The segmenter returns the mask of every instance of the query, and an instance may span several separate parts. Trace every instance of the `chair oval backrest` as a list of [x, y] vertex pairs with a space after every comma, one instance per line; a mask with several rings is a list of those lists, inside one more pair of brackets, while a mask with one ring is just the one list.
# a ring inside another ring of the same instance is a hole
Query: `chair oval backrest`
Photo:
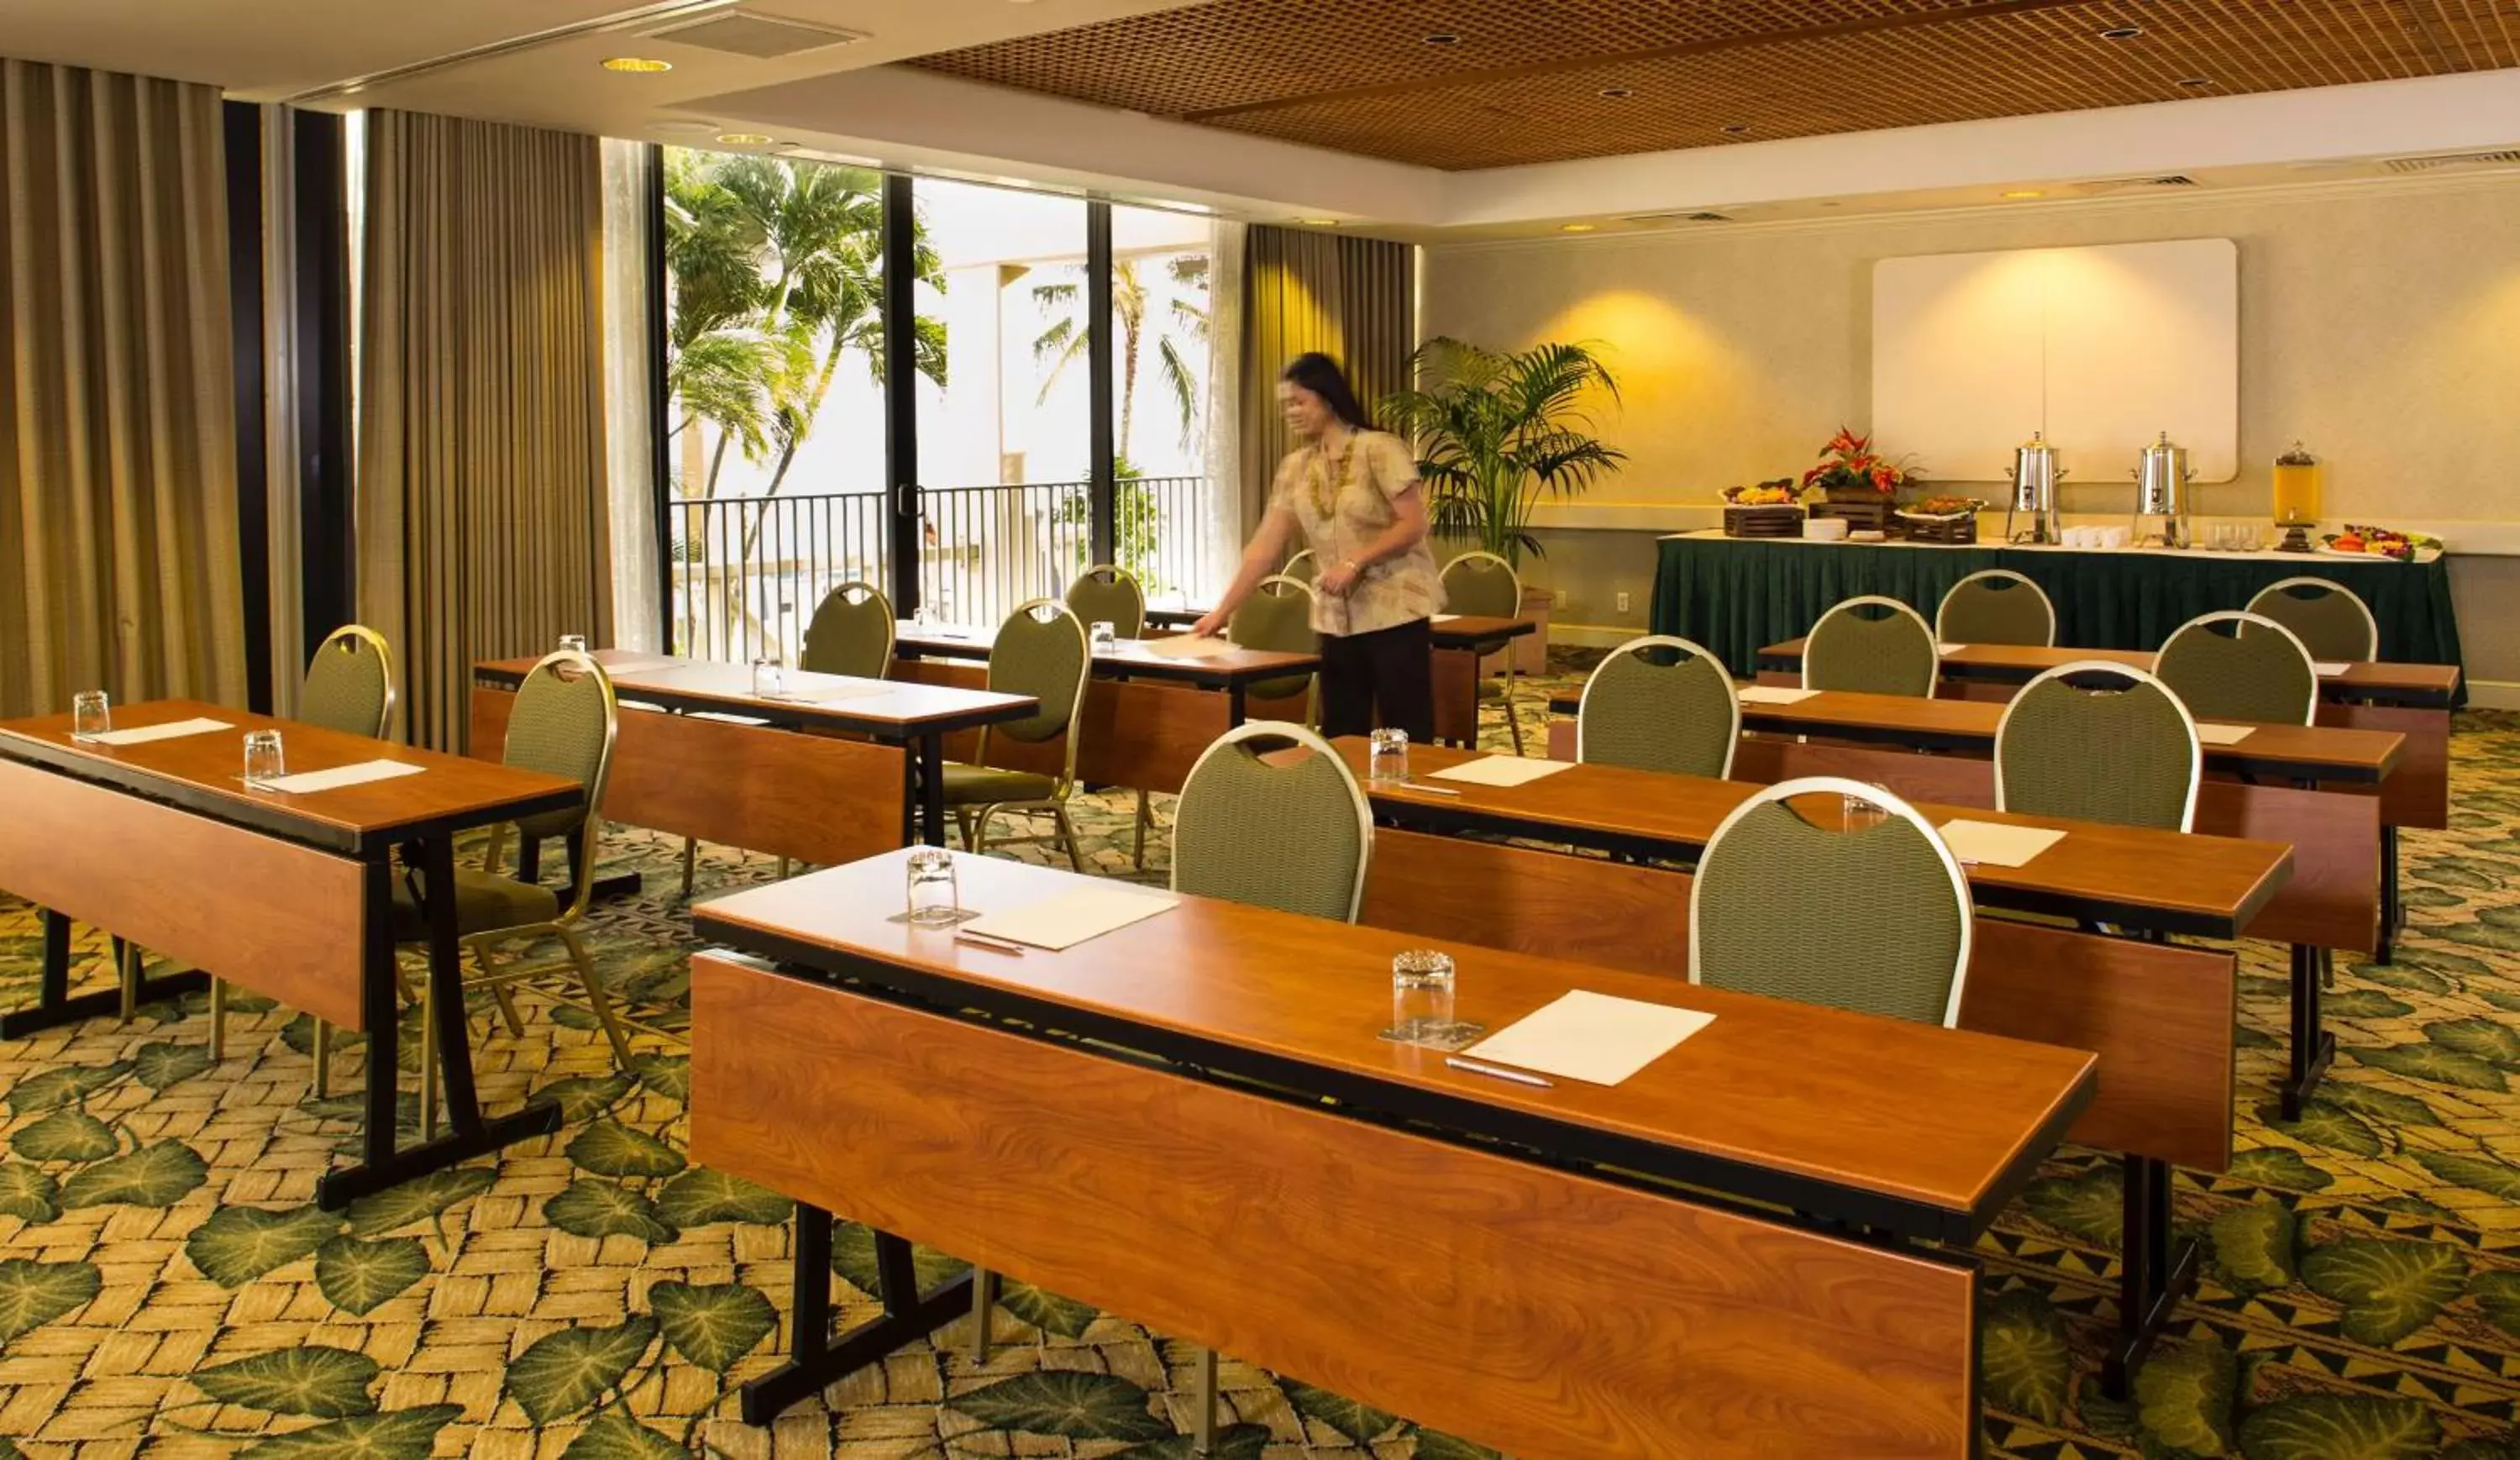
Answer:
[[1308, 548], [1297, 552], [1287, 559], [1279, 575], [1290, 577], [1309, 585], [1317, 579], [1320, 570], [1318, 555]]
[[[1909, 803], [1878, 788], [1833, 776], [1784, 781], [1749, 796], [1718, 826], [1701, 854], [1691, 888], [1689, 917], [1691, 982], [1947, 1026], [1957, 1022], [1973, 936], [1972, 904], [1961, 869], [1933, 828]], [[1848, 831], [1811, 823], [1786, 802], [1802, 796], [1818, 797], [1832, 810], [1850, 797], [1887, 813], [1871, 825]]]
[[[1309, 583], [1282, 574], [1262, 579], [1251, 596], [1231, 615], [1226, 636], [1230, 642], [1242, 648], [1290, 653], [1319, 654], [1319, 636], [1310, 623], [1314, 595]], [[1251, 698], [1274, 699], [1302, 693], [1311, 686], [1313, 676], [1308, 673], [1251, 683], [1246, 692]]]
[[[1809, 635], [1804, 648], [1802, 679], [1804, 688], [1873, 693], [1931, 698], [1941, 669], [1935, 634], [1916, 611], [1893, 598], [1869, 595], [1844, 600], [1823, 614]], [[1884, 610], [1878, 617], [1864, 616], [1865, 610]]]
[[1672, 636], [1649, 635], [1634, 639], [1612, 651], [1587, 679], [1577, 711], [1577, 761], [1718, 779], [1727, 778], [1740, 738], [1740, 705], [1729, 672], [1709, 651], [1691, 641]]
[[540, 838], [562, 836], [578, 828], [591, 812], [600, 811], [618, 724], [617, 702], [608, 674], [592, 657], [570, 649], [546, 655], [519, 684], [509, 717], [502, 763], [573, 780], [585, 789], [585, 801], [578, 807], [518, 821], [523, 835]]
[[2328, 579], [2299, 575], [2272, 583], [2253, 597], [2245, 610], [2285, 626], [2318, 661], [2356, 662], [2378, 659], [2378, 624], [2367, 605], [2348, 587]]
[[309, 662], [301, 686], [296, 718], [307, 723], [349, 734], [381, 739], [386, 735], [396, 695], [390, 650], [382, 636], [360, 624], [348, 624], [335, 630], [321, 643]]
[[[2201, 772], [2201, 748], [2190, 711], [2162, 680], [2142, 670], [2107, 662], [2084, 660], [2042, 672], [2010, 701], [1999, 724], [1994, 753], [1998, 810], [2190, 832]], [[2109, 688], [2093, 689], [2094, 679], [2111, 682]]]
[[[1320, 737], [1302, 726], [1277, 721], [1251, 721], [1227, 732], [1204, 752], [1185, 780], [1176, 810], [1172, 885], [1179, 891], [1347, 922], [1357, 917], [1371, 856], [1372, 836], [1370, 802], [1342, 758]], [[1270, 742], [1287, 742], [1312, 753], [1276, 765], [1260, 756]]]
[[988, 661], [988, 688], [994, 692], [1032, 696], [1040, 702], [1040, 710], [1030, 717], [992, 725], [991, 731], [1027, 744], [1050, 741], [1069, 729], [1082, 697], [1091, 666], [1085, 628], [1073, 613], [1060, 601], [1044, 598], [1019, 605], [999, 627]]
[[824, 597], [804, 634], [797, 666], [810, 672], [878, 679], [887, 677], [893, 661], [896, 629], [895, 612], [887, 596], [874, 586], [853, 581], [835, 588]]
[[1473, 549], [1455, 558], [1443, 568], [1440, 577], [1446, 610], [1459, 615], [1513, 618], [1521, 613], [1521, 590], [1517, 572], [1504, 557], [1491, 552]]
[[2156, 659], [2154, 673], [2183, 702], [2195, 719], [2311, 724], [2318, 699], [2317, 673], [2309, 652], [2290, 630], [2272, 619], [2245, 612], [2230, 611], [2200, 616], [2172, 632]]
[[1089, 624], [1100, 621], [1112, 622], [1116, 638], [1135, 640], [1144, 636], [1145, 601], [1142, 587], [1132, 574], [1114, 565], [1099, 565], [1086, 569], [1068, 588], [1065, 603], [1080, 621]]
[[2035, 581], [2012, 570], [1991, 569], [1972, 573], [1956, 582], [1939, 605], [1934, 630], [1937, 639], [1945, 643], [2053, 646], [2057, 627], [2052, 603]]

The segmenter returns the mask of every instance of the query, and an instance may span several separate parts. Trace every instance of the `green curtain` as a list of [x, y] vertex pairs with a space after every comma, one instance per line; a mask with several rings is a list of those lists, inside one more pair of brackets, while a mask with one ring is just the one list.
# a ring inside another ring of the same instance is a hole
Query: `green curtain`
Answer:
[[0, 717], [67, 709], [75, 691], [104, 687], [121, 702], [181, 697], [243, 706], [247, 687], [221, 95], [216, 87], [7, 60], [0, 63]]
[[1945, 591], [1966, 574], [1991, 568], [2012, 569], [2035, 580], [2055, 603], [2059, 645], [2153, 651], [2181, 624], [2204, 613], [2240, 609], [2264, 586], [2286, 577], [2315, 574], [2340, 582], [2369, 603], [2381, 630], [2381, 657], [2390, 662], [2459, 664], [2460, 647], [2445, 557], [2426, 564], [2357, 562], [2322, 556], [2282, 561], [2239, 556], [2025, 550], [1994, 545], [1971, 548], [1883, 546], [1679, 536], [1660, 539], [1651, 622], [1654, 632], [1683, 635], [1708, 647], [1738, 676], [1753, 673], [1759, 648], [1804, 635], [1824, 610], [1849, 597], [1877, 593], [1910, 604], [1931, 620]]
[[1242, 306], [1240, 466], [1242, 525], [1245, 535], [1259, 524], [1278, 463], [1292, 448], [1276, 396], [1279, 376], [1289, 359], [1308, 351], [1321, 351], [1339, 361], [1367, 408], [1406, 386], [1416, 342], [1414, 248], [1405, 244], [1254, 224], [1247, 231]]

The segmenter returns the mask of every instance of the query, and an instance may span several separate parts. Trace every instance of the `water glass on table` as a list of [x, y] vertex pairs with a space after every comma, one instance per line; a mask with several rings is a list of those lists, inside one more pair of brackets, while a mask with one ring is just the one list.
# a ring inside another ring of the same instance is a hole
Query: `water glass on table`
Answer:
[[1397, 728], [1378, 728], [1369, 732], [1369, 779], [1372, 784], [1394, 785], [1406, 783], [1409, 779], [1408, 753], [1409, 738], [1406, 730]]
[[[1844, 793], [1841, 797], [1842, 830], [1848, 833], [1866, 831], [1887, 820], [1887, 814], [1880, 801], [1869, 797], [1853, 793]], [[1887, 787], [1878, 783], [1867, 783], [1868, 790], [1885, 798], [1891, 795]]]
[[72, 705], [72, 740], [84, 742], [111, 731], [109, 692], [101, 690], [74, 693]]
[[781, 698], [785, 693], [784, 665], [778, 658], [762, 658], [752, 662], [752, 692], [755, 697], [767, 699]]
[[1097, 620], [1089, 625], [1089, 652], [1098, 656], [1112, 653], [1116, 646], [1116, 626], [1111, 620]]
[[1393, 957], [1393, 1026], [1390, 1037], [1402, 1042], [1424, 1042], [1441, 1038], [1455, 1027], [1456, 969], [1451, 956], [1438, 950], [1418, 949], [1400, 952]]
[[915, 848], [906, 859], [906, 906], [903, 920], [911, 925], [926, 927], [949, 926], [961, 921], [958, 874], [952, 852], [938, 847]]
[[282, 733], [277, 730], [258, 730], [246, 733], [243, 738], [244, 755], [244, 780], [248, 786], [260, 788], [286, 774]]
[[583, 634], [562, 634], [559, 640], [559, 650], [563, 652], [588, 653], [588, 641]]

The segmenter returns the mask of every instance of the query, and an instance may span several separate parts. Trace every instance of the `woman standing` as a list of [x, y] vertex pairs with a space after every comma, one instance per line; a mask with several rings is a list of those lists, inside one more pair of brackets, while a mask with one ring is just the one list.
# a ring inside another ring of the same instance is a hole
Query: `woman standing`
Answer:
[[1194, 634], [1217, 634], [1263, 578], [1277, 571], [1298, 537], [1319, 562], [1312, 624], [1322, 639], [1321, 711], [1324, 736], [1362, 735], [1374, 728], [1399, 728], [1419, 745], [1433, 741], [1430, 616], [1442, 607], [1441, 581], [1427, 542], [1428, 509], [1413, 454], [1401, 438], [1373, 429], [1338, 365], [1323, 353], [1306, 353], [1285, 367], [1278, 388], [1286, 423], [1301, 443], [1277, 470], [1265, 518], [1220, 604], [1193, 626]]

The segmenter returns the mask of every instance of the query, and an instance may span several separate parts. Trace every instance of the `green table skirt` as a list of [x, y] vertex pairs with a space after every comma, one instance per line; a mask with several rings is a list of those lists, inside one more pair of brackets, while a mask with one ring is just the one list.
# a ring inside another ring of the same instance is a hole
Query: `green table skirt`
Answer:
[[2013, 569], [2040, 584], [2056, 606], [2060, 646], [2153, 651], [2177, 626], [2204, 613], [2241, 609], [2260, 588], [2288, 576], [2316, 575], [2341, 582], [2369, 604], [2379, 626], [2382, 661], [2459, 664], [2460, 647], [2445, 557], [2423, 564], [2350, 561], [2323, 555], [2278, 559], [2238, 555], [1824, 543], [1684, 536], [1660, 539], [1651, 619], [1653, 632], [1683, 636], [1713, 650], [1737, 676], [1753, 674], [1758, 649], [1806, 634], [1825, 609], [1852, 596], [1881, 595], [1907, 602], [1932, 621], [1943, 594], [1962, 576], [1991, 568]]

